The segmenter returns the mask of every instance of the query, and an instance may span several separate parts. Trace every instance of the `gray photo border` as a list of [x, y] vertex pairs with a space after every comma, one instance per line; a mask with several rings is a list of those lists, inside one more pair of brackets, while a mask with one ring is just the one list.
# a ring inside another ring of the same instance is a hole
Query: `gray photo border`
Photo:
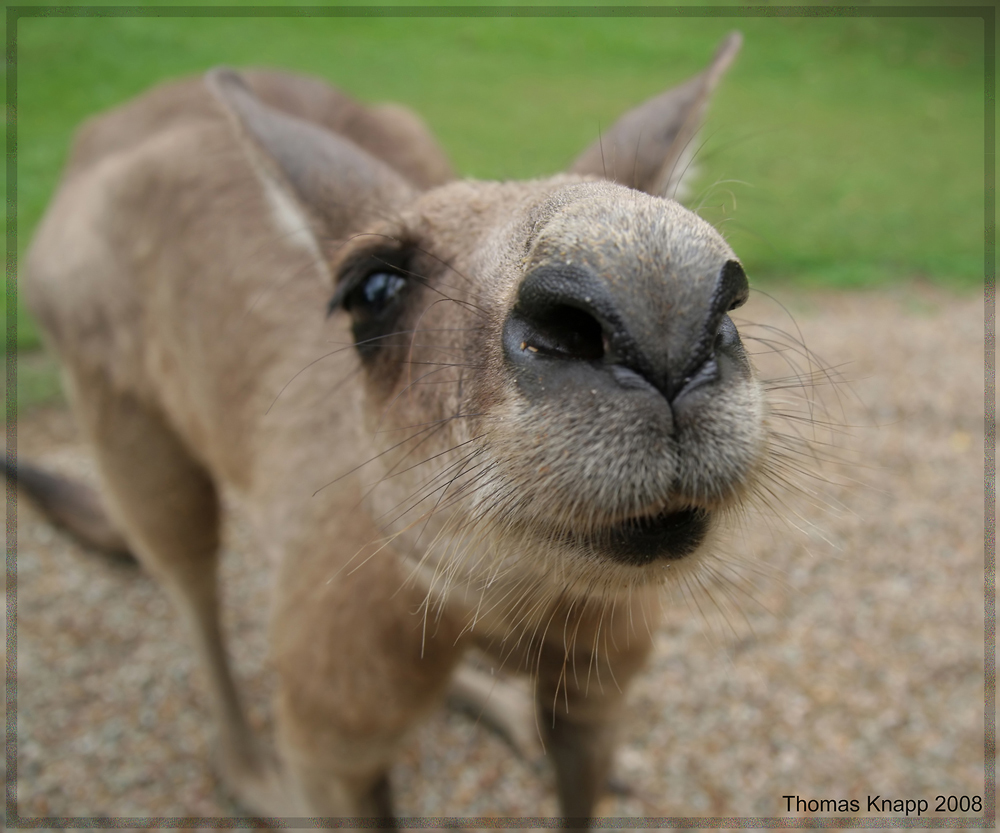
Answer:
[[[106, 6], [8, 6], [6, 10], [6, 212], [6, 466], [16, 468], [17, 450], [17, 31], [20, 18], [47, 17], [500, 17], [974, 17], [984, 21], [984, 337], [985, 354], [984, 565], [985, 753], [983, 815], [933, 818], [895, 817], [674, 817], [598, 818], [591, 821], [593, 829], [645, 828], [712, 829], [851, 828], [994, 828], [996, 808], [995, 742], [996, 738], [996, 372], [995, 360], [996, 266], [996, 10], [992, 5], [942, 6], [626, 6], [614, 7], [490, 6], [468, 7], [437, 6], [239, 7], [201, 6], [116, 7]], [[354, 818], [84, 817], [21, 817], [17, 811], [17, 656], [16, 485], [8, 479], [6, 521], [6, 823], [11, 828], [184, 828], [255, 829], [378, 828], [378, 819]], [[563, 819], [550, 817], [397, 817], [394, 822], [399, 829], [491, 828], [496, 829], [557, 829], [565, 826]]]

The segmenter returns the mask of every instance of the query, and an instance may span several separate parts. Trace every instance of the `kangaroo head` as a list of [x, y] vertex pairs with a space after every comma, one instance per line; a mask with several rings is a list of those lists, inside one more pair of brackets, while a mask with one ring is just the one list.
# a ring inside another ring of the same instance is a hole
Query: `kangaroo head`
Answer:
[[[767, 450], [763, 399], [729, 312], [747, 301], [748, 282], [738, 259], [717, 230], [665, 195], [678, 185], [678, 166], [708, 96], [739, 47], [739, 36], [730, 36], [704, 74], [628, 113], [564, 174], [543, 180], [509, 183], [458, 181], [423, 190], [354, 143], [262, 105], [231, 71], [216, 70], [207, 81], [241, 135], [275, 209], [302, 237], [331, 281], [330, 328], [354, 342], [350, 357], [359, 371], [350, 397], [359, 407], [358, 443], [379, 481], [369, 494], [371, 512], [397, 548], [451, 583], [461, 577], [492, 581], [517, 564], [516, 575], [605, 590], [662, 580], [680, 561], [694, 558], [724, 513], [753, 487]], [[602, 160], [601, 147], [619, 161], [610, 172]], [[622, 178], [622, 159], [635, 159]]]

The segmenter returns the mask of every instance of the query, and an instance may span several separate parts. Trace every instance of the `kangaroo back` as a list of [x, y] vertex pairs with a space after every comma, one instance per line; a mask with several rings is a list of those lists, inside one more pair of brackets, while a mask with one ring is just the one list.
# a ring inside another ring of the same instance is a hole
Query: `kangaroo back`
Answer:
[[[421, 119], [406, 108], [396, 105], [364, 106], [343, 92], [316, 78], [271, 70], [246, 70], [241, 74], [249, 87], [262, 102], [289, 115], [315, 124], [349, 139], [391, 166], [421, 188], [433, 187], [454, 179], [454, 172], [442, 149]], [[179, 125], [200, 121], [219, 121], [224, 116], [199, 77], [160, 86], [136, 101], [90, 119], [78, 130], [67, 167], [67, 176], [91, 166], [107, 157], [127, 152], [150, 138]]]

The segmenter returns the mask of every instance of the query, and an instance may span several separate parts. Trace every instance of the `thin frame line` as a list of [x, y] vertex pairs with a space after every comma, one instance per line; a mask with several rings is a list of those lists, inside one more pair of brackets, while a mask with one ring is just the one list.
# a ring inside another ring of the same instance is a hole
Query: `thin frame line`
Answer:
[[[52, 17], [211, 17], [234, 18], [285, 17], [464, 17], [475, 18], [630, 17], [736, 18], [801, 17], [978, 17], [984, 20], [984, 251], [984, 380], [985, 384], [984, 535], [984, 676], [985, 756], [983, 816], [925, 819], [906, 817], [642, 817], [591, 819], [592, 828], [640, 827], [735, 828], [838, 827], [863, 829], [888, 827], [917, 828], [988, 827], [995, 818], [996, 783], [995, 764], [996, 713], [995, 524], [996, 427], [995, 420], [995, 120], [996, 67], [994, 6], [871, 6], [671, 7], [418, 6], [326, 7], [211, 7], [7, 6], [6, 60], [7, 64], [7, 150], [6, 367], [7, 463], [16, 467], [17, 343], [17, 21], [21, 18]], [[229, 828], [258, 828], [266, 823], [252, 817], [196, 818], [20, 817], [16, 812], [16, 615], [17, 607], [16, 556], [17, 536], [15, 487], [7, 482], [6, 637], [6, 805], [8, 826], [28, 829], [42, 826], [107, 827], [109, 820], [135, 827], [183, 827], [195, 824]], [[540, 817], [480, 818], [453, 817], [397, 818], [396, 825], [407, 828], [476, 826], [499, 828], [559, 828], [559, 819]], [[315, 827], [319, 819], [279, 821], [271, 818], [266, 824], [279, 827]], [[332, 826], [371, 826], [373, 819], [344, 819]]]

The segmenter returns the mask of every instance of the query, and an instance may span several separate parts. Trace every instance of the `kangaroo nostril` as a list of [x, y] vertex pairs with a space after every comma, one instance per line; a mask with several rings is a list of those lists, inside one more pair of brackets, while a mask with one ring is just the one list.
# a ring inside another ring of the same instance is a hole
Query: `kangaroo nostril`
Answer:
[[722, 319], [715, 337], [713, 348], [715, 352], [722, 350], [730, 350], [739, 345], [740, 341], [738, 330], [730, 317], [726, 314]]
[[603, 358], [606, 348], [606, 341], [601, 324], [590, 314], [583, 310], [564, 304], [558, 304], [523, 317], [522, 339], [519, 349], [563, 358], [593, 361]]
[[623, 335], [619, 314], [606, 281], [589, 269], [562, 263], [550, 263], [535, 269], [526, 276], [518, 290], [517, 300], [505, 326], [505, 341], [509, 356], [516, 360], [515, 355], [527, 358], [532, 354], [554, 358], [592, 363], [606, 362], [617, 349]]

